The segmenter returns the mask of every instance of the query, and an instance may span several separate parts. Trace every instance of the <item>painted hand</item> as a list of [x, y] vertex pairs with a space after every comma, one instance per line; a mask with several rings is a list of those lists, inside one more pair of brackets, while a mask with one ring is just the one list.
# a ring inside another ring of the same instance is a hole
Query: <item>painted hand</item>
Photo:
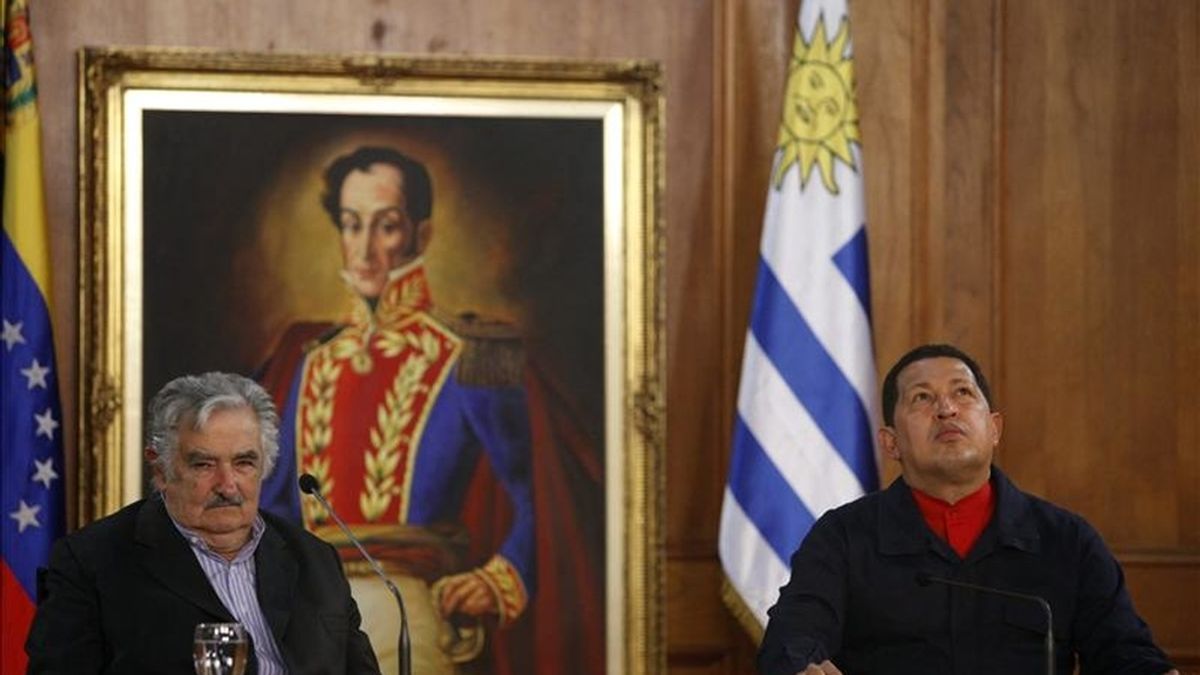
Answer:
[[476, 572], [468, 572], [445, 577], [440, 580], [439, 608], [442, 615], [447, 618], [454, 614], [460, 614], [477, 617], [487, 614], [497, 614], [499, 610], [495, 594], [483, 579]]

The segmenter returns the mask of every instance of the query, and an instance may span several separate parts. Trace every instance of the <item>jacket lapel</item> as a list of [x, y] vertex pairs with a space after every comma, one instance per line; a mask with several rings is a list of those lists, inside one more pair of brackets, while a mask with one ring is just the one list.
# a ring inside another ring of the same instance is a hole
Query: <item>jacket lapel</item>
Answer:
[[996, 505], [992, 520], [968, 556], [969, 560], [981, 559], [999, 548], [1008, 548], [1036, 554], [1041, 548], [1040, 538], [1036, 525], [1029, 515], [1030, 498], [1023, 494], [997, 467], [992, 466], [992, 478], [996, 496]]
[[295, 556], [289, 554], [287, 544], [279, 534], [268, 522], [255, 554], [255, 562], [258, 600], [280, 651], [284, 652], [284, 640], [290, 620], [299, 570]]
[[180, 596], [223, 621], [234, 621], [232, 617], [216, 595], [188, 543], [170, 520], [161, 497], [155, 496], [146, 500], [137, 517], [135, 536], [139, 551], [139, 563], [154, 579]]
[[929, 551], [950, 563], [959, 559], [947, 543], [938, 538], [928, 527], [922, 517], [909, 487], [901, 478], [897, 478], [883, 493], [879, 502], [879, 517], [878, 548], [881, 555], [917, 555]]

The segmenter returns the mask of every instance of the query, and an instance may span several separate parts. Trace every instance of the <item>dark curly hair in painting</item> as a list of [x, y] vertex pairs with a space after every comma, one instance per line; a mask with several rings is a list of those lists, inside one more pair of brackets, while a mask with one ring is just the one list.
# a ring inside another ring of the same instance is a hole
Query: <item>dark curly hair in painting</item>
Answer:
[[979, 365], [968, 354], [949, 344], [927, 344], [914, 348], [905, 354], [891, 367], [884, 380], [882, 388], [882, 412], [885, 426], [893, 426], [895, 408], [899, 395], [897, 381], [899, 373], [912, 363], [932, 358], [946, 357], [959, 360], [970, 370], [989, 407], [992, 407], [992, 399], [989, 385]]
[[341, 209], [340, 194], [343, 183], [347, 176], [354, 171], [366, 171], [372, 164], [388, 164], [396, 167], [404, 177], [403, 186], [408, 216], [413, 223], [419, 223], [429, 218], [432, 208], [432, 187], [428, 172], [423, 164], [400, 152], [389, 148], [370, 146], [362, 146], [348, 154], [340, 156], [327, 167], [324, 174], [325, 187], [321, 197], [321, 204], [337, 228], [340, 223]]

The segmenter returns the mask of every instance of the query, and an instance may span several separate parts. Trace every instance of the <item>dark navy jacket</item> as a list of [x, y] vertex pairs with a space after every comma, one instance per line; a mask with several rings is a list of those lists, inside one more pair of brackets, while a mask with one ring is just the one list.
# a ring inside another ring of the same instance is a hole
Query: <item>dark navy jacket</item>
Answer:
[[1172, 668], [1131, 604], [1120, 567], [1095, 530], [1080, 517], [1018, 490], [1003, 473], [993, 466], [991, 479], [997, 496], [994, 516], [964, 560], [926, 526], [907, 484], [898, 478], [890, 487], [829, 512], [819, 519], [791, 560], [791, 577], [772, 610], [757, 662], [762, 675], [792, 675], [828, 658], [847, 675], [1044, 673], [1045, 615], [1037, 603], [938, 585], [920, 586], [916, 577], [922, 573], [1039, 596], [1047, 600], [1053, 609], [1057, 673], [1070, 675], [1078, 657], [1082, 674], [1163, 674]]

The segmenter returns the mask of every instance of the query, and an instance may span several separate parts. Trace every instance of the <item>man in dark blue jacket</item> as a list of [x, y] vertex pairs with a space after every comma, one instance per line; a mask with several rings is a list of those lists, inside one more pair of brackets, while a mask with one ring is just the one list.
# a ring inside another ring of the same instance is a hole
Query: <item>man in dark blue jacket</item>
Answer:
[[882, 399], [885, 425], [877, 437], [884, 454], [900, 462], [902, 477], [886, 489], [824, 514], [791, 560], [791, 578], [772, 610], [758, 659], [762, 675], [970, 674], [1045, 672], [1046, 615], [1038, 603], [927, 581], [930, 576], [1042, 597], [1052, 607], [1056, 673], [1071, 674], [1077, 662], [1083, 674], [1177, 675], [1132, 606], [1120, 567], [1095, 530], [1078, 516], [1019, 490], [991, 461], [1002, 430], [1002, 415], [992, 410], [988, 384], [977, 364], [962, 351], [947, 345], [925, 345], [904, 355], [885, 377]]

